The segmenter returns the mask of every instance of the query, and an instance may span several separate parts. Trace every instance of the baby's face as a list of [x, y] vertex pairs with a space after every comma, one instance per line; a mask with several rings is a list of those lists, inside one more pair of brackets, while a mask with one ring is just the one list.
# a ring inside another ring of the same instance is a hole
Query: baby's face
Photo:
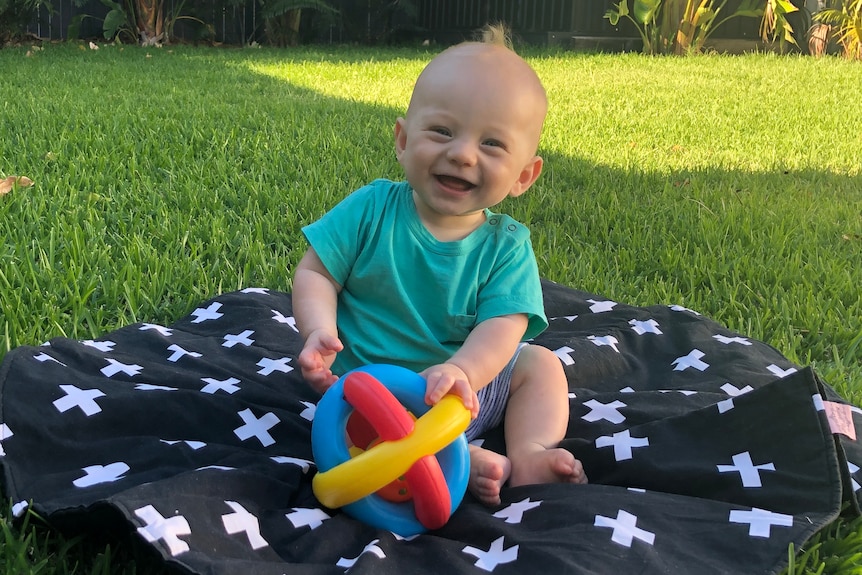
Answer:
[[497, 204], [509, 195], [515, 196], [526, 191], [541, 171], [541, 159], [535, 155], [547, 106], [543, 89], [531, 68], [516, 55], [502, 47], [482, 45], [466, 45], [446, 51], [428, 66], [417, 82], [406, 118], [399, 118], [396, 127], [396, 149], [407, 178], [414, 189], [419, 212], [424, 221], [436, 218], [465, 217], [479, 224], [484, 220], [483, 210]]

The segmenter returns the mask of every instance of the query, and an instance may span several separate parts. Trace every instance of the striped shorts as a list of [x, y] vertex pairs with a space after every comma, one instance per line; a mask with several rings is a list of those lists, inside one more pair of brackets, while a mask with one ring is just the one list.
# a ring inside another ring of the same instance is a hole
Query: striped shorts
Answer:
[[527, 344], [521, 343], [508, 363], [503, 369], [489, 384], [477, 392], [480, 408], [477, 418], [471, 422], [465, 432], [467, 440], [471, 441], [486, 431], [499, 425], [503, 419], [506, 409], [509, 395], [511, 379], [517, 359], [522, 348]]

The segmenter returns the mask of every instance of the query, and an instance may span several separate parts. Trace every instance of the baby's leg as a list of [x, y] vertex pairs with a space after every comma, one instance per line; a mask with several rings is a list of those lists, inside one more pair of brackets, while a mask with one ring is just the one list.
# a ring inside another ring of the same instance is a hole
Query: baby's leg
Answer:
[[555, 354], [546, 348], [534, 345], [528, 345], [522, 349], [516, 363], [512, 378], [508, 405], [505, 417], [505, 435], [508, 457], [511, 462], [510, 486], [515, 486], [540, 483], [586, 483], [587, 479], [581, 463], [569, 451], [557, 447], [564, 436], [568, 425], [569, 413], [568, 384], [560, 361]]

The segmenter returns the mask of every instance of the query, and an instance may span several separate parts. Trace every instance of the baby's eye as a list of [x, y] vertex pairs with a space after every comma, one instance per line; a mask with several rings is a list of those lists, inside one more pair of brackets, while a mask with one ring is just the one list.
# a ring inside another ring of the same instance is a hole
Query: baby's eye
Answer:
[[448, 128], [440, 126], [434, 126], [430, 128], [430, 131], [445, 136], [451, 136], [451, 132]]
[[490, 147], [506, 149], [506, 147], [503, 142], [493, 139], [487, 139], [482, 142], [482, 145]]

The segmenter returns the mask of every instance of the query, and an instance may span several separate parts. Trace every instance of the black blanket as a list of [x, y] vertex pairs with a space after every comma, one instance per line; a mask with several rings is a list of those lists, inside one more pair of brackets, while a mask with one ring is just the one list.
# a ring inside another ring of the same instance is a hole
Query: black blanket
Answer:
[[[20, 347], [8, 353], [0, 369], [0, 456], [5, 476], [5, 492], [19, 515], [29, 506], [47, 519], [84, 529], [115, 517], [160, 552], [170, 565], [195, 573], [508, 573], [776, 573], [785, 566], [790, 542], [798, 548], [849, 504], [858, 512], [856, 474], [862, 453], [855, 439], [860, 411], [846, 404], [809, 369], [795, 366], [770, 346], [733, 332], [691, 310], [675, 306], [633, 307], [544, 281], [550, 328], [534, 341], [557, 352], [570, 382], [571, 422], [563, 445], [584, 462], [590, 485], [539, 485], [504, 489], [502, 505], [489, 509], [467, 496], [444, 528], [408, 539], [367, 526], [340, 511], [322, 508], [312, 493], [313, 462], [309, 435], [317, 398], [302, 380], [295, 361], [301, 342], [293, 323], [290, 295], [270, 290], [252, 289], [220, 295], [169, 327], [135, 323], [90, 342], [57, 338], [40, 347]], [[494, 430], [484, 438], [486, 448], [503, 449], [501, 432]]]

